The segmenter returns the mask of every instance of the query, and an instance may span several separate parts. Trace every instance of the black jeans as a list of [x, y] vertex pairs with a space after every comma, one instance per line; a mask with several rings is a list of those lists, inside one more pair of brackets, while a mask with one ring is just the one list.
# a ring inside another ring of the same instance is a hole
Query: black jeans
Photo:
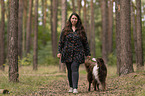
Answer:
[[68, 73], [68, 77], [69, 85], [70, 87], [75, 88], [77, 89], [78, 87], [79, 73], [79, 65], [81, 65], [76, 62], [72, 62], [70, 63], [66, 63]]

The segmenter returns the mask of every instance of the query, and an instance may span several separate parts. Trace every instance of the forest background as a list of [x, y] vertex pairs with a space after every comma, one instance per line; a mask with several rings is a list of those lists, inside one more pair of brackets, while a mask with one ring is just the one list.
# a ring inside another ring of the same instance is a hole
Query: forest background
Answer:
[[[57, 51], [60, 33], [71, 13], [75, 12], [79, 14], [82, 20], [84, 26], [86, 30], [87, 35], [90, 46], [92, 57], [102, 57], [107, 65], [108, 70], [107, 79], [107, 85], [108, 89], [104, 92], [87, 92], [86, 79], [86, 72], [83, 66], [80, 67], [80, 79], [79, 88], [80, 94], [84, 96], [101, 94], [108, 95], [130, 95], [143, 96], [145, 93], [144, 91], [145, 87], [144, 79], [145, 72], [144, 74], [145, 46], [145, 5], [145, 0], [1, 0], [0, 5], [0, 72], [0, 89], [8, 88], [11, 95], [58, 95], [71, 95], [66, 92], [68, 87], [67, 84], [66, 73], [66, 69], [65, 67], [56, 56], [58, 51]], [[11, 83], [13, 82], [20, 82], [18, 83]]]

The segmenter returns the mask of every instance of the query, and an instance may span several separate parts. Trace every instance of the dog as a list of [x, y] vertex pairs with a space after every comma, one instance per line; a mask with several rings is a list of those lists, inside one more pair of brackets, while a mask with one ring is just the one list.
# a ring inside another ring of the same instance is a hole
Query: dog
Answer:
[[90, 59], [86, 59], [85, 62], [85, 66], [87, 73], [87, 79], [89, 83], [89, 87], [88, 90], [89, 92], [91, 88], [91, 84], [92, 82], [95, 92], [96, 90], [96, 86], [97, 84], [97, 88], [99, 92], [99, 87], [100, 83], [102, 86], [102, 90], [105, 91], [106, 89], [106, 82], [107, 72], [107, 68], [105, 64], [103, 59], [101, 58], [96, 58], [98, 59], [92, 58], [95, 59], [95, 62], [91, 61]]

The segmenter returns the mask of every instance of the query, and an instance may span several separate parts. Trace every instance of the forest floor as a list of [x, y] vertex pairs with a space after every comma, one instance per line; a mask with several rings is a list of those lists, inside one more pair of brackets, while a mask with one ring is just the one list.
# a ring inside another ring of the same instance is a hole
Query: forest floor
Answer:
[[[31, 66], [24, 67], [20, 67], [20, 82], [18, 83], [12, 83], [8, 82], [8, 71], [3, 72], [0, 75], [0, 89], [6, 88], [7, 89], [10, 91], [10, 95], [9, 93], [8, 96], [145, 96], [145, 71], [140, 72], [136, 72], [125, 75], [120, 76], [116, 75], [116, 66], [108, 66], [107, 83], [106, 81], [107, 85], [106, 91], [94, 91], [92, 86], [90, 92], [88, 92], [88, 84], [86, 71], [83, 65], [81, 67], [80, 65], [79, 75], [78, 94], [69, 93], [67, 92], [69, 88], [68, 83], [67, 77], [67, 73], [60, 73], [58, 70], [58, 66], [51, 66], [46, 67], [46, 66], [39, 67], [39, 70], [37, 71], [33, 71]], [[0, 94], [0, 96], [3, 96], [3, 94]], [[5, 69], [8, 70], [8, 69], [9, 68]], [[101, 85], [100, 88], [101, 90]]]
[[[128, 74], [130, 75], [115, 78], [111, 78], [107, 79], [107, 90], [103, 92], [104, 91], [93, 91], [93, 89], [92, 87], [92, 91], [88, 92], [87, 90], [88, 86], [87, 86], [88, 84], [86, 80], [86, 76], [82, 75], [80, 77], [78, 89], [79, 93], [78, 94], [68, 93], [68, 88], [67, 83], [68, 85], [66, 78], [65, 79], [63, 78], [59, 80], [55, 80], [50, 83], [50, 84], [42, 86], [37, 94], [41, 95], [50, 96], [74, 96], [72, 95], [81, 96], [145, 96], [145, 78], [145, 74], [141, 74], [131, 73], [133, 74]], [[141, 82], [144, 82], [144, 84], [142, 84], [140, 85]], [[31, 95], [35, 95], [33, 94], [31, 94]], [[139, 84], [134, 84], [137, 83]], [[35, 94], [36, 95], [36, 92]]]
[[[39, 91], [31, 94], [29, 95], [35, 95], [52, 96], [145, 96], [145, 72], [140, 72], [132, 73], [122, 76], [118, 77], [120, 76], [108, 74], [107, 81], [107, 86], [106, 91], [94, 91], [92, 86], [90, 92], [88, 92], [88, 82], [86, 77], [86, 73], [84, 72], [84, 68], [81, 68], [80, 72], [78, 88], [79, 93], [77, 94], [69, 93], [67, 92], [69, 88], [66, 74], [59, 74], [58, 75], [58, 76], [61, 75], [58, 80], [52, 80], [48, 83], [50, 84], [42, 85], [39, 89]], [[110, 69], [110, 71], [109, 74], [111, 71]], [[112, 72], [114, 72], [113, 70]], [[57, 74], [54, 75], [56, 75], [57, 76]]]

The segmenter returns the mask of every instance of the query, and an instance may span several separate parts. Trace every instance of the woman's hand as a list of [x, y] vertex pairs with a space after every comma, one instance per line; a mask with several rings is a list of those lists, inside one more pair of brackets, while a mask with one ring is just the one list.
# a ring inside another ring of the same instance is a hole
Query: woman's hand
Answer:
[[90, 57], [92, 56], [87, 56], [88, 59], [92, 58]]
[[59, 59], [61, 57], [61, 53], [58, 53], [57, 56]]

